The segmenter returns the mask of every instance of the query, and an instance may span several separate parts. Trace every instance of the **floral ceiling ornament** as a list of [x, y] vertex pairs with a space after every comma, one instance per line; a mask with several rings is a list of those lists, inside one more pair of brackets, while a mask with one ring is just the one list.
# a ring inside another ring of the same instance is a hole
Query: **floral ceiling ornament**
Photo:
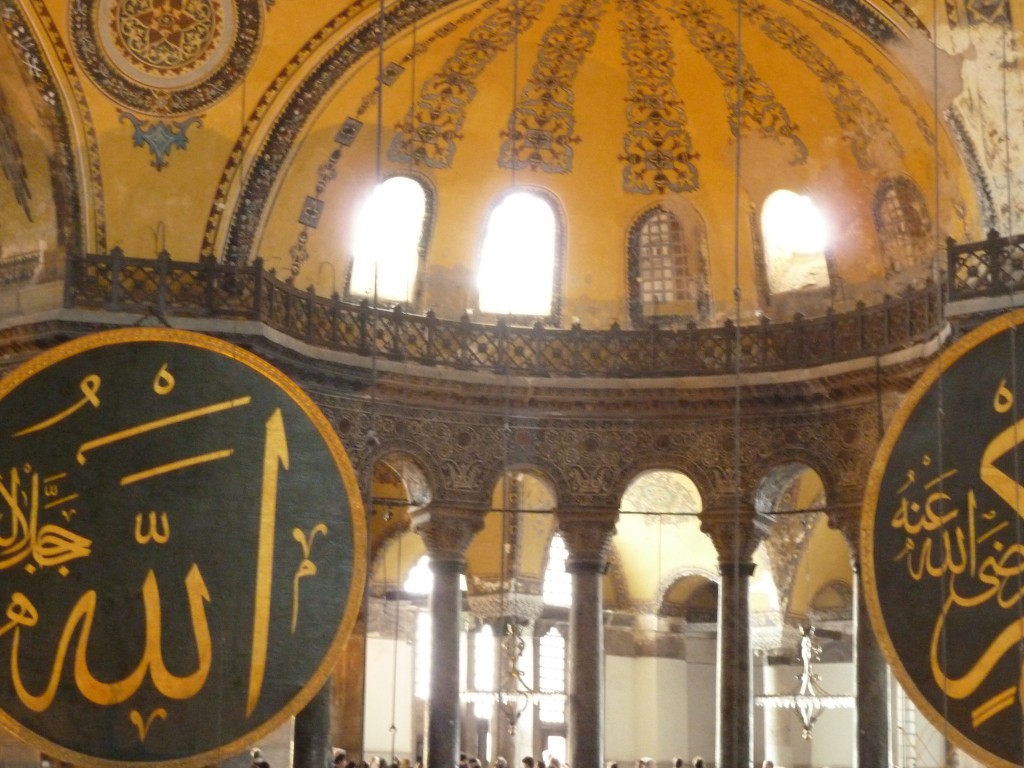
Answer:
[[77, 58], [93, 83], [111, 99], [132, 111], [161, 116], [184, 115], [197, 112], [222, 99], [240, 83], [253, 62], [262, 35], [264, 7], [260, 0], [72, 0], [70, 14], [71, 36]]

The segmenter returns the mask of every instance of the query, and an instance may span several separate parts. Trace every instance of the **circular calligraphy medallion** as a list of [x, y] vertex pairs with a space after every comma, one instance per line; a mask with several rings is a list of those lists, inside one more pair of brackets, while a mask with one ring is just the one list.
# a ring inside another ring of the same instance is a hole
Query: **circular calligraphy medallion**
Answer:
[[200, 766], [237, 753], [299, 711], [325, 684], [354, 625], [365, 580], [365, 523], [354, 473], [341, 443], [314, 402], [280, 371], [240, 348], [199, 334], [161, 329], [130, 329], [93, 334], [41, 354], [0, 381], [0, 663], [10, 674], [0, 675], [0, 722], [46, 752], [81, 765]]
[[1024, 432], [1024, 345], [1018, 340], [1024, 312], [1019, 310], [990, 321], [954, 344], [934, 362], [910, 391], [885, 434], [870, 473], [861, 522], [860, 551], [865, 598], [878, 640], [895, 674], [918, 708], [954, 743], [987, 765], [1007, 768], [1024, 764], [1021, 726], [1024, 707], [1024, 541]]
[[262, 28], [263, 12], [261, 0], [73, 0], [71, 4], [71, 26], [75, 52], [96, 86], [117, 102], [134, 110], [149, 114], [170, 115], [194, 112], [207, 107], [227, 94], [246, 73], [255, 55]]

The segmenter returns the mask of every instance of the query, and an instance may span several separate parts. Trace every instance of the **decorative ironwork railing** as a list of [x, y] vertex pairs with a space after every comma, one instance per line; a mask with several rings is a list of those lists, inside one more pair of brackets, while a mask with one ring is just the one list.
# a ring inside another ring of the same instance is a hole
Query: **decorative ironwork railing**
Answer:
[[890, 352], [934, 337], [941, 323], [940, 300], [934, 284], [869, 307], [860, 302], [853, 311], [808, 318], [798, 315], [786, 323], [763, 319], [758, 325], [738, 327], [731, 319], [719, 327], [625, 330], [616, 325], [606, 330], [510, 326], [501, 320], [493, 325], [437, 318], [433, 312], [418, 316], [398, 308], [376, 311], [366, 302], [355, 304], [301, 290], [264, 269], [260, 259], [248, 265], [223, 264], [211, 259], [195, 262], [173, 262], [165, 251], [157, 260], [128, 258], [116, 247], [109, 255], [75, 255], [68, 260], [64, 305], [164, 315], [256, 320], [311, 345], [368, 356], [469, 370], [539, 376], [619, 377], [667, 377], [734, 373], [738, 368], [746, 372], [796, 369]]
[[994, 230], [990, 230], [985, 241], [958, 244], [951, 239], [947, 240], [947, 262], [949, 298], [953, 300], [987, 296], [1009, 295], [1024, 288], [1024, 235], [1002, 236]]

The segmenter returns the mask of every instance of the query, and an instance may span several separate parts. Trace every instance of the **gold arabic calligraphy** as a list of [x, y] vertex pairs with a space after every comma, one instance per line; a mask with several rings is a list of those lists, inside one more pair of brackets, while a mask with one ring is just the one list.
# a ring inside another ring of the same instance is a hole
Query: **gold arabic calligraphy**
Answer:
[[[992, 602], [1002, 610], [1018, 607], [1024, 597], [1021, 578], [1024, 573], [1024, 544], [1005, 544], [998, 535], [1010, 525], [992, 509], [979, 510], [977, 491], [968, 489], [964, 506], [959, 506], [946, 490], [947, 482], [958, 476], [958, 469], [950, 469], [921, 482], [913, 469], [907, 472], [907, 480], [897, 491], [899, 499], [890, 518], [890, 527], [904, 535], [904, 544], [894, 560], [903, 561], [911, 580], [945, 579], [944, 601], [931, 633], [929, 652], [931, 672], [938, 689], [953, 699], [964, 699], [976, 693], [1008, 651], [1018, 646], [1024, 634], [1024, 618], [1014, 618], [991, 640], [964, 674], [952, 677], [943, 666], [943, 642], [950, 619], [957, 609], [971, 610]], [[995, 464], [1024, 441], [1024, 418], [999, 432], [984, 448], [979, 464], [979, 479], [1013, 510], [1024, 517], [1024, 488]], [[1024, 677], [1016, 690], [1007, 687], [972, 709], [972, 723], [975, 728], [1013, 704], [1016, 697], [1024, 706]], [[1012, 394], [1002, 381], [993, 397], [993, 410], [1004, 415], [1012, 407]], [[921, 463], [924, 470], [934, 472], [931, 457], [923, 456]]]

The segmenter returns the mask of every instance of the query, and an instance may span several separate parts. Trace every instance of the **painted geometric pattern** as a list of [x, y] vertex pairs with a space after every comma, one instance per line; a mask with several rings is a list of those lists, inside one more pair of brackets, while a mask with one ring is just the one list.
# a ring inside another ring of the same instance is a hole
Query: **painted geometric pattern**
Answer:
[[120, 48], [123, 55], [145, 71], [166, 76], [176, 75], [196, 69], [209, 57], [219, 36], [223, 33], [223, 15], [221, 5], [210, 0], [183, 0], [179, 2], [161, 2], [157, 0], [125, 0], [108, 8], [112, 44]]
[[450, 168], [468, 106], [476, 95], [475, 81], [494, 58], [509, 47], [518, 36], [530, 28], [543, 8], [538, 0], [514, 0], [509, 4], [497, 10], [469, 34], [443, 66], [440, 72], [432, 76], [424, 83], [418, 102], [399, 126], [389, 150], [389, 157], [392, 161], [421, 163], [433, 168]]
[[964, 3], [968, 25], [988, 24], [995, 23], [1011, 26], [1011, 17], [1010, 6], [1007, 0], [968, 0]]
[[[798, 127], [793, 124], [786, 109], [776, 98], [771, 86], [758, 77], [752, 65], [745, 60], [738, 67], [736, 37], [704, 0], [673, 0], [668, 12], [677, 19], [686, 31], [695, 49], [704, 56], [722, 82], [729, 109], [729, 124], [733, 136], [738, 137], [742, 130], [756, 127], [762, 136], [789, 141], [794, 149], [793, 164], [806, 162], [808, 154], [807, 147], [797, 134]], [[743, 87], [742, 98], [737, 99], [737, 69], [742, 71], [741, 80]]]
[[860, 58], [867, 63], [881, 80], [892, 89], [902, 105], [914, 116], [915, 122], [922, 137], [930, 146], [934, 146], [936, 139], [932, 125], [910, 99], [895, 82], [890, 72], [875, 61], [862, 44], [853, 40], [832, 22], [824, 20], [812, 12], [803, 4], [798, 4], [792, 0], [780, 0], [785, 4], [820, 26], [821, 29], [836, 39], [841, 41]]
[[738, 0], [747, 19], [758, 22], [762, 31], [783, 49], [788, 51], [808, 67], [822, 84], [832, 105], [843, 136], [850, 144], [854, 156], [860, 168], [867, 170], [878, 166], [872, 157], [872, 148], [886, 146], [895, 156], [903, 157], [903, 151], [886, 118], [850, 77], [841, 71], [835, 61], [825, 54], [812, 38], [787, 20], [771, 13], [762, 0]]
[[685, 111], [673, 85], [674, 57], [670, 39], [653, 0], [619, 0], [618, 7], [623, 16], [620, 26], [623, 56], [629, 79], [627, 106], [628, 131], [624, 138], [624, 154], [619, 157], [626, 162], [623, 173], [625, 192], [643, 194], [691, 191], [699, 187], [698, 172], [692, 161], [697, 157], [692, 150], [692, 139], [687, 129]]
[[575, 121], [573, 111], [574, 96], [572, 86], [582, 61], [594, 45], [606, 0], [574, 0], [561, 7], [558, 20], [545, 32], [532, 73], [509, 122], [510, 127], [500, 149], [499, 163], [502, 168], [528, 168], [553, 172], [568, 173], [572, 168], [572, 144], [580, 140], [573, 132]]

